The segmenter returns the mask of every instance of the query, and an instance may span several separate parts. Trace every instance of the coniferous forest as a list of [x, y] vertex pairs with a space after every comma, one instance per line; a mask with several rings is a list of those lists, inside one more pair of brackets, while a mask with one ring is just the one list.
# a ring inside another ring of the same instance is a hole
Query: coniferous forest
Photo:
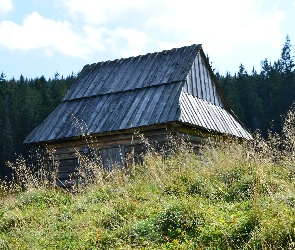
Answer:
[[287, 111], [295, 100], [295, 66], [294, 62], [295, 58], [292, 49], [291, 41], [287, 35], [280, 57], [276, 62], [271, 62], [265, 59], [261, 62], [261, 71], [259, 72], [253, 68], [251, 73], [247, 72], [242, 64], [240, 65], [237, 73], [232, 76], [229, 72], [224, 76], [217, 74], [216, 75], [221, 86], [223, 93], [231, 108], [238, 117], [252, 132], [258, 128], [264, 137], [270, 128], [273, 132], [280, 132], [282, 123], [282, 119], [285, 115]]
[[[239, 118], [252, 132], [259, 128], [262, 135], [266, 136], [269, 129], [275, 132], [280, 132], [282, 118], [295, 100], [295, 58], [292, 49], [293, 49], [288, 35], [283, 46], [280, 58], [273, 62], [264, 59], [261, 63], [261, 68], [260, 73], [253, 68], [252, 72], [247, 72], [242, 64], [238, 68], [237, 72], [232, 76], [229, 72], [225, 75], [215, 74], [221, 87], [224, 95], [233, 111]], [[2, 111], [0, 115], [0, 177], [3, 178], [11, 173], [5, 162], [12, 161], [20, 154], [24, 156], [28, 155], [28, 147], [22, 143], [26, 136], [37, 126], [58, 106], [66, 92], [77, 77], [73, 74], [67, 77], [59, 77], [57, 72], [53, 78], [47, 79], [43, 76], [32, 79], [28, 79], [21, 75], [19, 79], [6, 79], [4, 71], [0, 76], [0, 110]]]
[[34, 79], [28, 79], [21, 75], [19, 79], [14, 79], [7, 80], [4, 73], [0, 74], [0, 108], [1, 112], [0, 117], [0, 177], [4, 178], [6, 176], [10, 174], [11, 170], [5, 163], [7, 161], [12, 161], [19, 155], [26, 157], [28, 156], [29, 148], [28, 146], [23, 144], [25, 137], [37, 126], [58, 106], [66, 92], [76, 77], [73, 74], [65, 78], [61, 77], [56, 73], [54, 78], [45, 79], [44, 76], [38, 77]]

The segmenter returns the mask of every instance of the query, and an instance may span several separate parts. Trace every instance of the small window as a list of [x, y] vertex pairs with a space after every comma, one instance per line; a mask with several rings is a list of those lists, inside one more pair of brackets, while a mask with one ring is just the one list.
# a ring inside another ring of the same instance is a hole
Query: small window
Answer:
[[117, 166], [122, 167], [124, 167], [124, 159], [125, 155], [124, 148], [122, 147], [117, 147], [115, 148], [101, 149], [100, 151], [103, 165], [105, 169], [110, 170]]

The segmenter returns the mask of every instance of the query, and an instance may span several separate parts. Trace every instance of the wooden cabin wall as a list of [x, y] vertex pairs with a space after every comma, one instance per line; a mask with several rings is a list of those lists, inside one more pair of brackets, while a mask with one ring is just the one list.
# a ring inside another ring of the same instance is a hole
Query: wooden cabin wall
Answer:
[[97, 162], [102, 164], [106, 170], [111, 170], [114, 165], [121, 167], [123, 167], [127, 165], [126, 158], [129, 162], [141, 162], [142, 160], [143, 154], [152, 149], [158, 152], [162, 150], [166, 150], [170, 147], [167, 142], [181, 137], [190, 140], [193, 144], [196, 151], [198, 150], [200, 144], [204, 139], [199, 134], [194, 136], [191, 129], [191, 135], [187, 134], [188, 129], [183, 126], [172, 127], [169, 129], [165, 127], [153, 130], [149, 130], [138, 132], [144, 134], [143, 138], [139, 138], [138, 134], [130, 133], [113, 134], [88, 138], [87, 140], [84, 138], [53, 143], [46, 145], [47, 151], [54, 152], [47, 155], [47, 161], [51, 171], [57, 171], [57, 179], [56, 186], [70, 186], [77, 182], [77, 178], [79, 174], [78, 170], [80, 165], [77, 155], [84, 156], [83, 149], [90, 149], [90, 153], [85, 156], [95, 158]]
[[205, 100], [214, 104], [218, 106], [224, 107], [224, 105], [216, 89], [216, 86], [213, 81], [210, 75], [210, 73], [201, 55], [202, 54], [198, 54], [187, 77], [185, 83], [183, 87], [183, 91], [201, 99]]

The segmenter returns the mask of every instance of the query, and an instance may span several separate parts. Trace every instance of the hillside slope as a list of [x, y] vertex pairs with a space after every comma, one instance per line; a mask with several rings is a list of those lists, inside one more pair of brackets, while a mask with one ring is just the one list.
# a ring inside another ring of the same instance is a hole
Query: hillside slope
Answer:
[[17, 167], [23, 190], [15, 182], [9, 193], [2, 182], [0, 217], [0, 249], [7, 249], [293, 249], [295, 245], [295, 186], [294, 155], [294, 112], [290, 111], [285, 122], [283, 135], [271, 135], [267, 141], [258, 136], [253, 141], [243, 142], [229, 141], [204, 147], [199, 155], [192, 152], [188, 144], [178, 142], [175, 152], [169, 152], [170, 157], [155, 153], [151, 147], [142, 165], [131, 165], [123, 171], [105, 172], [88, 160], [81, 171], [87, 167], [95, 171], [95, 178], [85, 180], [85, 185], [76, 187], [72, 192], [45, 187], [46, 183], [30, 174], [29, 167], [20, 159], [15, 163], [11, 163], [11, 167]]

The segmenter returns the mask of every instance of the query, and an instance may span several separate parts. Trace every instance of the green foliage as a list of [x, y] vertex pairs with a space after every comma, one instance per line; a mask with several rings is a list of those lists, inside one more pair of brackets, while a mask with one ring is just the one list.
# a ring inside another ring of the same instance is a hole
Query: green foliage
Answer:
[[198, 214], [192, 207], [188, 207], [183, 204], [175, 203], [177, 204], [171, 204], [168, 208], [161, 212], [160, 212], [155, 221], [155, 224], [159, 231], [159, 232], [165, 241], [173, 241], [177, 240], [179, 242], [185, 241], [188, 236], [198, 237], [200, 232], [200, 228], [205, 222], [202, 213]]
[[65, 78], [56, 78], [46, 80], [43, 75], [39, 78], [31, 79], [24, 78], [21, 74], [19, 80], [14, 79], [6, 80], [3, 71], [0, 76], [0, 108], [2, 111], [0, 115], [0, 178], [4, 178], [4, 176], [9, 176], [11, 172], [9, 168], [6, 166], [5, 162], [15, 160], [16, 155], [23, 155], [28, 157], [28, 147], [23, 144], [25, 137], [36, 127], [58, 106], [66, 92], [71, 85], [75, 78], [74, 74]]
[[281, 128], [281, 115], [285, 114], [290, 106], [295, 100], [295, 70], [294, 55], [292, 51], [293, 47], [288, 36], [282, 49], [281, 57], [276, 61], [273, 64], [266, 59], [261, 62], [261, 70], [259, 74], [254, 68], [251, 74], [247, 73], [243, 65], [241, 64], [237, 73], [231, 76], [228, 72], [225, 77], [218, 75], [218, 80], [227, 101], [234, 112], [245, 125], [253, 131], [259, 129], [263, 136], [267, 136], [267, 132], [271, 124], [273, 131], [280, 132]]

